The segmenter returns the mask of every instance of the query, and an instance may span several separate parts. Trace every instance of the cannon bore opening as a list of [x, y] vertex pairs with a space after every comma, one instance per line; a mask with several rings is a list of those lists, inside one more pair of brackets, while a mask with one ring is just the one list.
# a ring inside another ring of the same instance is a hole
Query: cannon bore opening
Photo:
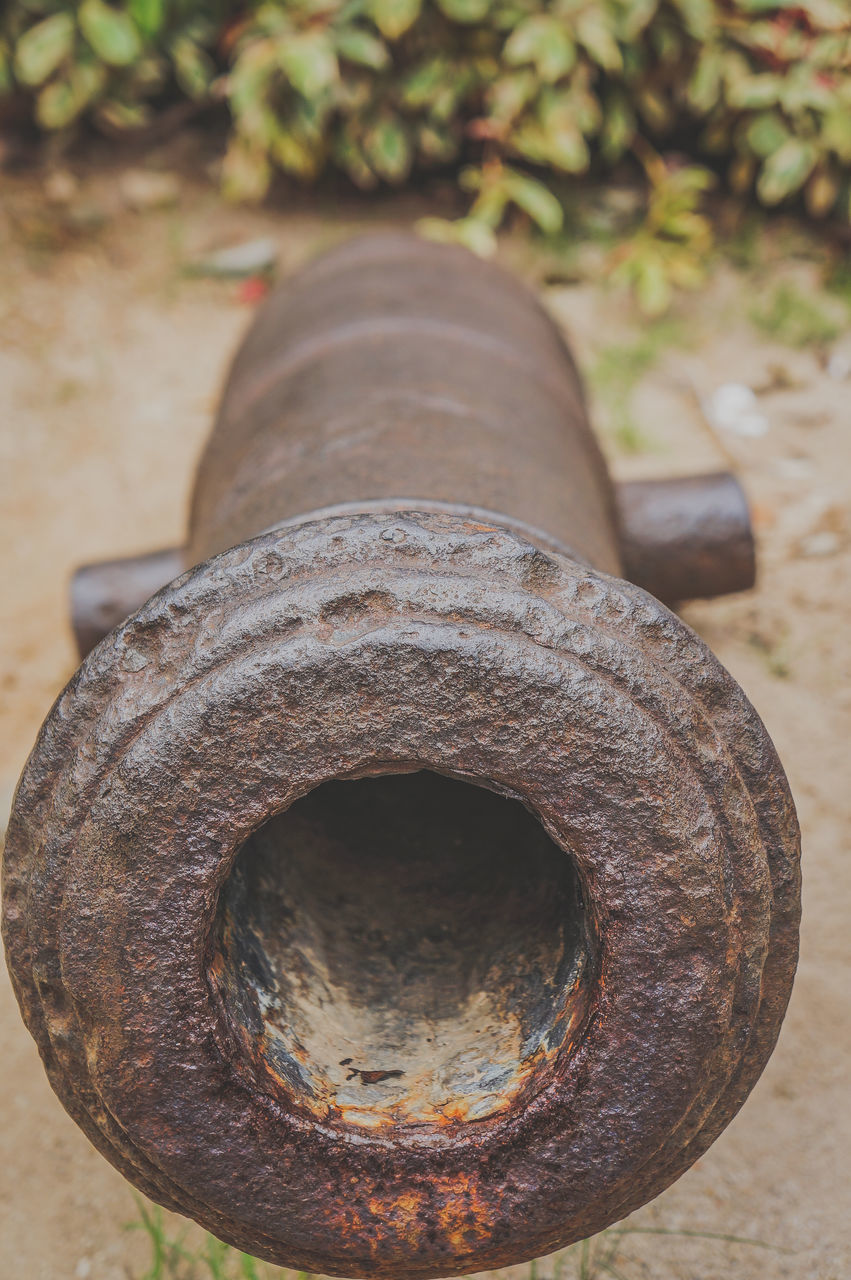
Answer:
[[551, 1080], [583, 1017], [590, 974], [588, 932], [578, 879], [571, 859], [521, 803], [465, 781], [423, 771], [324, 784], [263, 825], [241, 848], [219, 901], [210, 971], [242, 1060], [265, 1089], [325, 1121], [369, 1128], [398, 1125], [436, 1127], [486, 1119], [524, 1103]]

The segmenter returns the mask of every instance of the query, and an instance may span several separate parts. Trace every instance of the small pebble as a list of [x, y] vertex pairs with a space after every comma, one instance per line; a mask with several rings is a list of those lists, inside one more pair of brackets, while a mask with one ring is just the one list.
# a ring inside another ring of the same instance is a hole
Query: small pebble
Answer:
[[87, 1257], [81, 1257], [77, 1263], [75, 1270], [75, 1274], [76, 1280], [87, 1280], [91, 1273], [92, 1267], [91, 1260]]
[[837, 381], [845, 381], [851, 373], [851, 356], [843, 352], [834, 352], [830, 357], [828, 361], [827, 368], [828, 375], [833, 379]]
[[711, 424], [717, 428], [745, 437], [754, 438], [764, 436], [769, 430], [768, 420], [757, 408], [758, 403], [756, 395], [751, 388], [743, 384], [727, 383], [720, 386], [715, 390], [704, 405], [706, 415]]
[[841, 548], [841, 540], [838, 534], [828, 529], [808, 535], [800, 540], [798, 547], [799, 553], [806, 557], [820, 557], [835, 554]]
[[188, 264], [187, 271], [192, 274], [205, 276], [239, 278], [254, 277], [272, 271], [277, 261], [279, 251], [277, 241], [270, 237], [264, 237], [239, 244], [210, 253]]
[[138, 212], [167, 207], [176, 203], [179, 196], [179, 181], [174, 173], [140, 169], [129, 169], [122, 174], [119, 183], [119, 190], [124, 201], [128, 207]]
[[79, 191], [79, 183], [73, 174], [67, 170], [57, 169], [49, 173], [44, 182], [43, 187], [44, 193], [48, 202], [55, 205], [69, 205], [75, 198]]

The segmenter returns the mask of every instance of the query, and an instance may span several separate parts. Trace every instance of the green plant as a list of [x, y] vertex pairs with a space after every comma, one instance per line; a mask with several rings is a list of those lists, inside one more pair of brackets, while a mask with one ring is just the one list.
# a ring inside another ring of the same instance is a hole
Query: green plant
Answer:
[[767, 301], [754, 305], [749, 312], [752, 323], [767, 337], [794, 347], [823, 346], [837, 337], [840, 327], [836, 319], [814, 300], [803, 293], [790, 281], [784, 281], [777, 285]]
[[667, 319], [657, 320], [643, 327], [638, 337], [631, 343], [609, 345], [600, 352], [591, 371], [591, 386], [605, 410], [606, 430], [622, 453], [633, 454], [653, 451], [656, 446], [652, 438], [636, 423], [632, 410], [632, 400], [636, 387], [644, 376], [653, 368], [663, 351], [683, 342], [682, 326]]
[[646, 216], [637, 231], [618, 248], [612, 256], [611, 278], [633, 288], [641, 310], [650, 318], [664, 314], [670, 306], [673, 287], [696, 289], [704, 282], [713, 236], [711, 223], [699, 210], [700, 197], [714, 183], [713, 175], [704, 168], [692, 165], [670, 167], [656, 154], [643, 147], [641, 153], [649, 185], [649, 196]]
[[563, 226], [563, 210], [558, 200], [541, 182], [499, 161], [493, 161], [480, 168], [467, 168], [460, 173], [459, 182], [462, 188], [475, 193], [475, 199], [467, 215], [454, 221], [437, 218], [422, 218], [417, 225], [422, 234], [432, 239], [462, 243], [478, 254], [488, 255], [495, 250], [496, 232], [504, 220], [507, 209], [513, 207], [525, 213], [540, 230], [548, 234], [556, 234]]
[[[142, 1230], [148, 1238], [151, 1249], [151, 1264], [138, 1280], [272, 1280], [276, 1277], [293, 1277], [294, 1273], [269, 1266], [248, 1255], [231, 1248], [207, 1233], [200, 1247], [192, 1250], [186, 1246], [186, 1229], [175, 1236], [170, 1235], [161, 1209], [134, 1195], [139, 1217], [126, 1225], [126, 1230]], [[307, 1273], [299, 1273], [296, 1280], [313, 1280]]]
[[811, 216], [851, 215], [851, 11], [843, 0], [278, 0], [11, 0], [0, 19], [0, 97], [16, 97], [46, 130], [65, 129], [82, 117], [112, 131], [139, 128], [181, 96], [198, 106], [225, 101], [233, 124], [223, 171], [226, 190], [239, 198], [261, 198], [278, 169], [306, 182], [335, 167], [363, 189], [404, 183], [413, 172], [457, 167], [472, 208], [453, 229], [434, 221], [425, 230], [487, 252], [503, 217], [518, 209], [546, 234], [559, 227], [559, 187], [592, 169], [602, 173], [630, 153], [640, 158], [650, 181], [647, 217], [616, 267], [651, 315], [664, 309], [673, 286], [699, 283], [709, 232], [697, 206], [710, 179], [704, 166], [666, 162], [657, 155], [673, 145], [723, 175], [732, 190], [774, 206], [801, 194]]
[[762, 658], [769, 674], [779, 679], [787, 679], [791, 673], [788, 651], [787, 637], [784, 633], [779, 636], [769, 636], [762, 631], [755, 629], [748, 634], [747, 642], [754, 651]]
[[86, 114], [107, 131], [131, 130], [148, 124], [155, 113], [177, 94], [200, 102], [209, 95], [216, 70], [213, 50], [233, 5], [227, 0], [200, 3], [196, 0], [127, 0], [119, 6], [103, 0], [19, 0], [8, 7], [0, 26], [0, 97], [15, 90], [30, 99], [35, 120], [46, 130], [63, 130]]

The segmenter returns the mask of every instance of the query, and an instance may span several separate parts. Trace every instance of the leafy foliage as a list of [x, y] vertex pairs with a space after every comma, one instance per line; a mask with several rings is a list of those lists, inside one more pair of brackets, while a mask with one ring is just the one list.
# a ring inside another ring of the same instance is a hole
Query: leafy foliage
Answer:
[[672, 284], [696, 284], [708, 237], [697, 206], [708, 179], [696, 166], [665, 165], [653, 155], [675, 147], [720, 172], [734, 190], [772, 206], [801, 195], [812, 217], [851, 212], [851, 11], [844, 0], [435, 0], [12, 0], [0, 21], [0, 94], [23, 97], [44, 129], [62, 129], [84, 116], [113, 131], [143, 126], [178, 93], [200, 102], [226, 101], [233, 128], [223, 173], [231, 196], [260, 199], [278, 169], [306, 182], [335, 167], [363, 189], [404, 183], [412, 172], [456, 165], [473, 200], [469, 214], [453, 227], [432, 222], [428, 234], [455, 238], [486, 252], [507, 209], [519, 209], [546, 233], [559, 226], [557, 188], [561, 177], [603, 170], [635, 151], [650, 176], [651, 201], [641, 243], [618, 264], [618, 276], [632, 284], [650, 314], [663, 310]]
[[800, 291], [790, 281], [783, 281], [776, 287], [768, 300], [754, 305], [749, 312], [752, 323], [767, 337], [793, 347], [826, 346], [838, 336], [841, 327], [834, 315], [829, 313], [817, 302]]
[[615, 254], [612, 277], [632, 287], [643, 313], [652, 317], [664, 314], [670, 305], [672, 288], [676, 286], [686, 289], [698, 288], [704, 281], [708, 254], [713, 240], [711, 224], [697, 209], [701, 195], [713, 183], [713, 175], [703, 167], [691, 165], [667, 167], [659, 156], [641, 148], [649, 185], [648, 209], [643, 225]]

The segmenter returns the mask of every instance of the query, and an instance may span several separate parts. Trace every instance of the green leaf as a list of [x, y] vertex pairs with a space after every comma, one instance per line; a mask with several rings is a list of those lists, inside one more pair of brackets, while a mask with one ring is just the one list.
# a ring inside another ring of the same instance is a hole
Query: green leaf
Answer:
[[472, 217], [460, 219], [455, 225], [457, 242], [481, 258], [487, 258], [493, 256], [497, 247], [497, 240], [494, 231], [486, 224]]
[[408, 133], [401, 121], [396, 117], [388, 115], [381, 118], [364, 136], [363, 148], [366, 159], [375, 173], [389, 182], [397, 184], [403, 181], [409, 173], [412, 161], [412, 148]]
[[91, 48], [107, 63], [114, 66], [128, 66], [140, 55], [142, 47], [138, 30], [129, 15], [111, 7], [102, 0], [83, 0], [78, 13], [79, 25]]
[[535, 119], [524, 119], [510, 132], [509, 139], [512, 150], [517, 154], [537, 164], [543, 165], [549, 162], [549, 146], [547, 137], [539, 121]]
[[779, 149], [768, 156], [758, 179], [757, 190], [760, 199], [765, 203], [771, 205], [778, 203], [803, 186], [817, 160], [817, 149], [813, 144], [796, 137], [789, 137]]
[[672, 299], [672, 288], [664, 262], [659, 255], [652, 254], [636, 262], [634, 279], [636, 299], [643, 314], [652, 318], [664, 314], [670, 306]]
[[325, 152], [321, 131], [316, 118], [305, 112], [297, 110], [284, 120], [275, 117], [269, 148], [273, 159], [285, 170], [306, 181], [314, 180], [321, 168]]
[[840, 185], [836, 175], [825, 169], [814, 171], [807, 183], [805, 191], [805, 198], [807, 210], [812, 217], [819, 218], [827, 216], [835, 206], [839, 197]]
[[846, 27], [848, 20], [847, 10], [841, 0], [801, 0], [793, 6], [780, 0], [738, 0], [738, 7], [746, 12], [759, 13], [787, 9], [803, 10], [810, 18], [813, 24], [823, 28], [840, 30]]
[[70, 53], [74, 43], [74, 23], [70, 13], [56, 13], [29, 29], [18, 41], [15, 53], [15, 71], [18, 81], [26, 85], [35, 86], [43, 83]]
[[10, 52], [8, 43], [0, 38], [0, 94], [11, 92], [12, 86], [12, 78]]
[[590, 153], [583, 131], [583, 125], [591, 132], [599, 122], [599, 105], [594, 98], [589, 102], [578, 101], [575, 92], [557, 94], [547, 93], [543, 95], [538, 112], [540, 130], [541, 160], [567, 172], [574, 173], [585, 172], [590, 164]]
[[687, 89], [688, 102], [697, 110], [704, 113], [710, 111], [718, 102], [720, 94], [723, 64], [723, 55], [717, 47], [707, 46], [702, 52]]
[[514, 30], [504, 46], [503, 59], [511, 65], [531, 63], [535, 66], [542, 80], [551, 84], [570, 71], [575, 64], [577, 56], [576, 47], [565, 23], [547, 14], [539, 14], [522, 21]]
[[442, 90], [449, 76], [449, 64], [443, 56], [435, 56], [415, 67], [402, 83], [402, 101], [406, 106], [416, 109], [432, 105]]
[[165, 0], [129, 0], [128, 7], [129, 14], [143, 36], [150, 38], [157, 35], [163, 28], [165, 16]]
[[821, 140], [825, 147], [834, 151], [845, 164], [851, 163], [851, 113], [847, 106], [841, 106], [831, 111], [825, 118], [823, 123]]
[[146, 104], [137, 102], [133, 103], [113, 99], [109, 99], [98, 104], [97, 115], [100, 120], [108, 124], [112, 130], [132, 130], [140, 128], [150, 123], [151, 115], [150, 109]]
[[727, 171], [727, 180], [732, 190], [739, 195], [749, 191], [753, 184], [756, 167], [756, 163], [754, 157], [750, 155], [738, 154], [732, 159]]
[[419, 154], [428, 161], [441, 164], [449, 163], [457, 159], [459, 148], [458, 140], [449, 131], [425, 123], [417, 129], [417, 147]]
[[765, 73], [744, 78], [729, 86], [727, 98], [730, 106], [739, 109], [751, 109], [768, 107], [777, 103], [783, 88], [783, 81], [781, 76]]
[[765, 112], [755, 117], [748, 126], [746, 134], [747, 143], [755, 154], [762, 158], [766, 158], [780, 149], [790, 136], [789, 130], [782, 118], [777, 112]]
[[623, 154], [635, 135], [636, 121], [627, 96], [619, 91], [610, 95], [605, 105], [601, 140], [604, 156], [610, 161], [616, 160]]
[[659, 0], [629, 0], [626, 8], [620, 13], [619, 32], [620, 38], [630, 44], [634, 44], [642, 32], [654, 17], [659, 6]]
[[41, 89], [36, 102], [36, 118], [43, 128], [54, 130], [64, 128], [80, 115], [83, 111], [102, 91], [107, 81], [107, 71], [103, 65], [91, 58], [79, 62], [65, 75], [52, 81]]
[[381, 39], [369, 32], [356, 28], [348, 28], [336, 33], [336, 47], [338, 55], [344, 60], [376, 70], [383, 70], [391, 61], [389, 50]]
[[223, 161], [223, 189], [226, 197], [235, 200], [259, 201], [265, 196], [271, 180], [272, 172], [268, 156], [265, 151], [237, 137], [231, 141]]
[[482, 169], [470, 167], [461, 172], [461, 185], [468, 190], [478, 189], [478, 194], [468, 216], [472, 220], [485, 225], [495, 232], [503, 221], [506, 208], [511, 198], [504, 178], [505, 172], [500, 166], [495, 174], [489, 171], [486, 175]]
[[71, 74], [71, 81], [81, 109], [91, 103], [104, 89], [108, 80], [108, 73], [106, 67], [92, 59], [78, 61]]
[[257, 1261], [251, 1256], [244, 1253], [239, 1253], [240, 1265], [240, 1274], [244, 1280], [261, 1280], [260, 1274], [257, 1268]]
[[531, 68], [524, 69], [501, 75], [491, 82], [487, 91], [488, 117], [500, 123], [506, 123], [515, 120], [536, 95], [539, 87], [537, 76]]
[[376, 188], [378, 180], [364, 158], [359, 141], [354, 135], [348, 124], [334, 141], [334, 155], [337, 163], [358, 187], [364, 190], [370, 190]]
[[649, 83], [635, 93], [637, 105], [643, 117], [653, 130], [661, 132], [671, 127], [673, 120], [673, 114], [670, 102]]
[[801, 0], [800, 6], [809, 16], [813, 24], [823, 29], [842, 31], [847, 29], [848, 19], [847, 7], [839, 0]]
[[321, 30], [310, 30], [294, 35], [284, 35], [279, 42], [279, 58], [280, 64], [293, 88], [306, 99], [311, 99], [319, 95], [338, 79], [339, 73], [337, 58], [327, 33]]
[[491, 0], [437, 0], [438, 6], [448, 18], [459, 23], [470, 24], [478, 22], [485, 18], [489, 12], [491, 5]]
[[215, 73], [215, 67], [208, 54], [186, 35], [180, 35], [171, 44], [171, 54], [178, 83], [190, 99], [200, 100], [206, 96]]
[[422, 0], [369, 0], [368, 12], [381, 33], [391, 41], [400, 38], [416, 21], [421, 13]]
[[593, 60], [604, 70], [615, 71], [622, 69], [623, 63], [621, 52], [614, 36], [613, 25], [598, 6], [593, 6], [584, 10], [579, 16], [576, 23], [576, 35], [579, 42], [587, 51]]
[[563, 209], [557, 198], [540, 182], [515, 170], [505, 169], [503, 177], [504, 187], [513, 203], [526, 212], [545, 234], [556, 234], [563, 226]]
[[425, 238], [440, 243], [459, 244], [482, 258], [492, 257], [496, 249], [497, 241], [493, 229], [486, 223], [471, 216], [454, 221], [433, 217], [420, 219], [415, 225], [415, 230]]
[[715, 8], [711, 0], [673, 0], [683, 17], [687, 31], [693, 36], [699, 39], [705, 39], [712, 31], [713, 27], [718, 20], [715, 13]]
[[67, 79], [58, 79], [44, 87], [39, 94], [36, 103], [36, 117], [39, 124], [45, 129], [54, 130], [67, 126], [78, 115], [78, 102], [72, 86]]
[[548, 135], [547, 144], [547, 153], [552, 164], [568, 173], [583, 173], [588, 170], [591, 158], [588, 144], [578, 129], [572, 131], [563, 126], [557, 133]]

